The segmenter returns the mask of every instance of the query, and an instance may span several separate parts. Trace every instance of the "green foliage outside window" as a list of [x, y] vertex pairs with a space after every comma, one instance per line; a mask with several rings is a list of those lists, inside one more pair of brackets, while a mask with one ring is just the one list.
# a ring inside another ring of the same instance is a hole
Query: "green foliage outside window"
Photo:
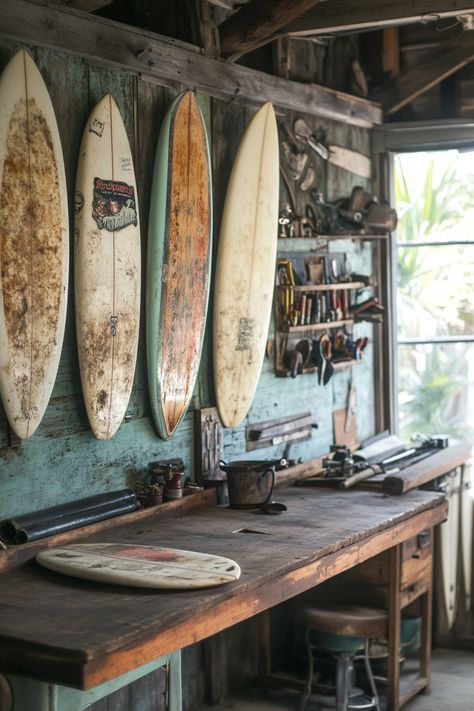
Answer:
[[[426, 340], [440, 336], [474, 335], [474, 246], [451, 245], [430, 247], [400, 247], [398, 251], [398, 338], [421, 338]], [[443, 432], [457, 438], [474, 438], [474, 343], [450, 343], [446, 344], [399, 345], [399, 407], [401, 436], [408, 440], [416, 431], [428, 434]], [[460, 155], [453, 150], [438, 154], [401, 154], [396, 157], [395, 184], [396, 206], [399, 216], [397, 242], [445, 242], [451, 240], [474, 240], [474, 170], [469, 170], [472, 156]]]

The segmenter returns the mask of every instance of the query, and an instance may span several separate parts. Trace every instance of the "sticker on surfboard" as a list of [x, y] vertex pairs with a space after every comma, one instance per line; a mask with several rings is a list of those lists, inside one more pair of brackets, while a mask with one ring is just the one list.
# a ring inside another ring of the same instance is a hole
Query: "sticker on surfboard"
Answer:
[[136, 226], [138, 221], [137, 216], [135, 192], [133, 186], [121, 181], [105, 180], [99, 177], [95, 177], [93, 191], [92, 216], [100, 230], [104, 229], [110, 232], [114, 232], [124, 228], [132, 224]]

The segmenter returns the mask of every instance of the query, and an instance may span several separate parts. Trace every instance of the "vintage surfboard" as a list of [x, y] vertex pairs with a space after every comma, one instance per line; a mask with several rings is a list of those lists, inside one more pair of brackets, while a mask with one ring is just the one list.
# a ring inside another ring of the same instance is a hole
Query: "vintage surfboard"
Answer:
[[220, 417], [225, 427], [234, 427], [241, 423], [250, 408], [260, 375], [271, 314], [277, 242], [278, 202], [279, 194], [279, 170], [278, 137], [275, 115], [271, 103], [266, 103], [251, 120], [241, 141], [233, 166], [227, 189], [220, 232], [215, 281], [213, 345], [214, 349], [214, 373], [217, 403]]
[[468, 612], [471, 608], [471, 590], [473, 555], [473, 535], [474, 513], [474, 503], [472, 495], [471, 482], [471, 465], [467, 464], [463, 467], [462, 479], [461, 500], [461, 548], [463, 580], [465, 611]]
[[124, 124], [117, 106], [112, 96], [108, 94], [100, 100], [91, 113], [83, 134], [76, 177], [74, 245], [75, 291], [76, 323], [80, 371], [84, 399], [91, 428], [98, 439], [109, 439], [115, 434], [123, 419], [129, 402], [134, 376], [138, 344], [140, 309], [141, 261], [138, 204], [136, 182], [131, 152]]
[[57, 372], [64, 335], [68, 280], [69, 242], [67, 192], [61, 143], [52, 103], [40, 72], [27, 52], [20, 50], [11, 60], [3, 72], [0, 81], [0, 392], [9, 423], [18, 437], [25, 439], [33, 434], [41, 421], [49, 401]]
[[240, 576], [241, 571], [237, 562], [224, 557], [178, 549], [128, 544], [98, 543], [96, 544], [77, 544], [44, 550], [37, 554], [36, 559], [43, 566], [54, 571], [75, 577], [112, 584], [120, 584], [134, 587], [176, 589], [191, 589], [221, 585], [236, 581]]
[[148, 242], [147, 273], [147, 314], [146, 319], [148, 375], [150, 398], [154, 420], [160, 437], [167, 439], [173, 435], [186, 412], [192, 395], [199, 367], [207, 313], [209, 290], [212, 226], [212, 197], [210, 156], [205, 124], [196, 97], [190, 90], [175, 98], [164, 119], [157, 146], [152, 187]]
[[447, 476], [447, 496], [449, 503], [449, 512], [448, 519], [440, 525], [440, 553], [442, 577], [442, 593], [439, 597], [439, 603], [442, 608], [443, 616], [447, 623], [448, 630], [452, 628], [455, 618], [458, 587], [458, 575], [460, 520], [460, 496], [461, 476], [459, 470]]

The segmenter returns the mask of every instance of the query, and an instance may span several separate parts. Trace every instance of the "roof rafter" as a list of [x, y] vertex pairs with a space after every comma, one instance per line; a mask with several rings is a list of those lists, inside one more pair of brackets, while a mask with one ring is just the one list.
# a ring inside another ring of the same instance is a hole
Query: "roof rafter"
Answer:
[[114, 0], [49, 0], [50, 3], [69, 7], [79, 10], [92, 13], [106, 6], [111, 4]]
[[430, 54], [428, 58], [419, 62], [413, 67], [404, 71], [397, 77], [386, 82], [372, 93], [371, 99], [380, 103], [385, 114], [388, 115], [396, 112], [424, 93], [438, 84], [443, 80], [456, 72], [464, 66], [474, 60], [474, 34], [466, 31], [464, 34], [456, 36], [445, 42], [438, 48]]
[[224, 57], [235, 58], [259, 46], [266, 41], [270, 40], [274, 34], [287, 24], [313, 7], [324, 0], [278, 0], [252, 0], [223, 22], [219, 27], [221, 50]]
[[281, 29], [281, 33], [305, 36], [342, 32], [355, 32], [370, 29], [379, 29], [422, 21], [434, 21], [440, 18], [474, 13], [474, 0], [415, 0], [379, 0], [369, 3], [362, 3], [358, 0], [334, 0], [314, 7], [302, 15], [288, 23]]

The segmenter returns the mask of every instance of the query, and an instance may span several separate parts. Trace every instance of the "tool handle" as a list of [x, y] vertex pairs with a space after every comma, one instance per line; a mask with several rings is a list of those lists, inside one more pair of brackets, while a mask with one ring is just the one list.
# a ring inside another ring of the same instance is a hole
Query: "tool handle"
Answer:
[[269, 473], [270, 473], [272, 478], [272, 482], [269, 494], [266, 499], [263, 505], [268, 504], [272, 497], [275, 484], [275, 472], [273, 468], [269, 468], [262, 472], [262, 473], [260, 478], [264, 476]]
[[359, 482], [367, 479], [377, 474], [378, 473], [374, 468], [370, 467], [349, 477], [342, 481], [339, 485], [341, 489], [346, 489], [350, 488]]

